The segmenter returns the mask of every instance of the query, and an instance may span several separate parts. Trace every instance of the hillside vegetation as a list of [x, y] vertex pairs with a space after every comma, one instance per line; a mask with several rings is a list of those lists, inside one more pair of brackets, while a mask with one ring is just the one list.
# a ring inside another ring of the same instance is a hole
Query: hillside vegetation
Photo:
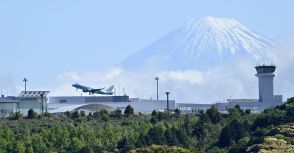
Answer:
[[217, 152], [222, 153], [229, 152], [233, 153], [238, 152], [294, 152], [294, 98], [289, 98], [286, 103], [279, 107], [268, 109], [260, 114], [251, 114], [249, 110], [243, 110], [238, 106], [228, 109], [229, 114], [221, 114], [215, 107], [211, 107], [207, 112], [201, 112], [198, 114], [183, 114], [177, 109], [173, 112], [161, 112], [153, 111], [150, 115], [139, 114], [135, 114], [133, 109], [129, 107], [122, 113], [119, 109], [112, 112], [104, 110], [98, 112], [87, 114], [83, 112], [68, 112], [63, 116], [52, 116], [46, 113], [40, 116], [36, 115], [31, 109], [27, 117], [22, 117], [19, 113], [13, 114], [9, 117], [0, 119], [0, 153], [4, 152], [13, 153], [50, 153], [57, 152], [64, 153], [68, 152], [75, 153], [87, 153], [118, 152], [122, 153], [129, 152], [133, 153], [166, 152], [180, 152], [184, 153], [195, 152]]

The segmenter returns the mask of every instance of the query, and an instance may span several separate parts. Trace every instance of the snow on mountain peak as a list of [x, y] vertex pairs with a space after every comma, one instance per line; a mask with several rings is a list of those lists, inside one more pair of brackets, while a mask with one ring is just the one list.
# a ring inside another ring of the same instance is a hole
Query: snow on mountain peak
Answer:
[[224, 18], [216, 18], [208, 16], [209, 17], [203, 17], [198, 20], [193, 19], [188, 21], [182, 26], [166, 35], [140, 51], [124, 60], [122, 64], [124, 68], [133, 69], [140, 69], [144, 68], [153, 69], [173, 70], [178, 69], [206, 69], [235, 59], [239, 57], [249, 57], [257, 63], [262, 63], [269, 62], [266, 51], [269, 47], [273, 46], [273, 42], [269, 39], [254, 32], [236, 20]]
[[249, 30], [249, 29], [238, 22], [237, 20], [225, 18], [216, 18], [209, 16], [205, 17], [203, 17], [198, 20], [193, 19], [189, 20], [185, 25], [184, 23], [184, 28], [189, 31], [190, 30], [192, 30], [196, 28], [210, 28], [213, 30], [220, 31], [220, 32], [225, 30], [228, 29], [236, 27], [241, 28], [245, 30]]

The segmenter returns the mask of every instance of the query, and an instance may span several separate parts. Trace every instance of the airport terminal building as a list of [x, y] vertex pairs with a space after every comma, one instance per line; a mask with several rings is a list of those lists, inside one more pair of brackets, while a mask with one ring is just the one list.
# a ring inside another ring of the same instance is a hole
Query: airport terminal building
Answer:
[[114, 111], [112, 110], [119, 109], [123, 110], [129, 105], [131, 105], [134, 109], [135, 112], [148, 113], [152, 112], [153, 110], [157, 110], [161, 111], [165, 110], [169, 105], [169, 109], [172, 110], [176, 108], [176, 105], [174, 100], [169, 100], [167, 105], [167, 100], [151, 100], [135, 98], [129, 98], [129, 96], [58, 96], [54, 97], [50, 97], [49, 99], [48, 108], [48, 112], [52, 114], [60, 114], [64, 113], [68, 111], [73, 111], [77, 110], [80, 111], [82, 110], [86, 112], [95, 112], [100, 110], [101, 109], [105, 109], [109, 111]]
[[227, 99], [224, 103], [206, 104], [184, 103], [176, 103], [175, 100], [155, 100], [149, 99], [129, 98], [129, 96], [94, 96], [96, 95], [88, 96], [56, 96], [47, 98], [49, 91], [22, 91], [17, 97], [8, 97], [0, 96], [0, 116], [7, 116], [18, 111], [25, 116], [30, 108], [39, 114], [46, 112], [53, 114], [62, 114], [68, 111], [76, 111], [95, 112], [104, 109], [111, 111], [117, 109], [124, 110], [129, 104], [133, 107], [135, 112], [150, 113], [154, 110], [162, 111], [168, 108], [172, 110], [177, 108], [184, 112], [188, 113], [193, 112], [197, 113], [201, 110], [205, 111], [213, 105], [217, 107], [220, 112], [226, 112], [227, 108], [239, 105], [243, 109], [249, 109], [253, 112], [260, 112], [267, 108], [277, 106], [283, 104], [283, 99], [282, 95], [274, 95], [274, 74], [276, 67], [271, 65], [269, 66], [264, 65], [260, 66], [256, 66], [255, 68], [257, 72], [259, 92], [259, 99]]

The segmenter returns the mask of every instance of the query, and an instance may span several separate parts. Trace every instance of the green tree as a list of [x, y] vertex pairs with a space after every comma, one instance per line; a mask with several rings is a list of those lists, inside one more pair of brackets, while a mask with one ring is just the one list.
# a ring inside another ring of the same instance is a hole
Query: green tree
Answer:
[[251, 114], [251, 110], [250, 109], [246, 109], [245, 112], [246, 116], [247, 115]]
[[19, 140], [20, 141], [17, 141], [14, 150], [15, 148], [14, 152], [17, 153], [25, 153], [25, 149], [26, 151], [25, 146], [23, 142]]
[[65, 114], [67, 117], [71, 117], [71, 112], [67, 111], [66, 110]]
[[207, 123], [209, 121], [209, 117], [206, 113], [205, 114], [203, 110], [202, 111], [201, 109], [197, 115], [198, 117], [200, 122]]
[[284, 110], [271, 108], [270, 109], [266, 109], [263, 113], [256, 118], [253, 124], [253, 128], [256, 129], [258, 127], [265, 127], [272, 124], [274, 125], [278, 125], [282, 124], [286, 122], [286, 113], [288, 113]]
[[94, 153], [94, 152], [92, 148], [88, 146], [85, 146], [81, 149], [80, 150], [78, 153]]
[[237, 119], [241, 117], [239, 116], [243, 116], [245, 114], [243, 109], [241, 109], [239, 105], [235, 105], [234, 107], [227, 108], [228, 113], [229, 111], [229, 116], [232, 118], [237, 118]]
[[154, 125], [158, 122], [157, 121], [156, 117], [152, 116], [150, 122], [153, 126]]
[[36, 112], [35, 113], [33, 109], [29, 109], [28, 112], [28, 116], [26, 116], [30, 119], [33, 119], [37, 117], [37, 113]]
[[22, 115], [18, 110], [17, 112], [10, 114], [9, 118], [13, 120], [17, 120], [21, 118], [22, 116]]
[[246, 136], [248, 136], [248, 132], [243, 126], [237, 119], [233, 119], [228, 125], [223, 128], [220, 134], [218, 144], [219, 147], [226, 147], [230, 146], [231, 142], [237, 143], [238, 141]]
[[83, 148], [84, 144], [84, 141], [80, 139], [77, 137], [73, 137], [71, 143], [71, 149], [69, 149], [73, 152], [77, 152], [79, 151]]
[[153, 116], [151, 117], [156, 117], [157, 115], [157, 111], [155, 110], [153, 110], [151, 114]]
[[174, 111], [175, 116], [178, 117], [179, 117], [181, 113], [180, 109], [176, 108]]
[[147, 135], [149, 136], [154, 144], [163, 144], [165, 143], [164, 130], [158, 126], [156, 126], [151, 128], [150, 128]]
[[37, 153], [41, 152], [40, 153], [48, 151], [48, 149], [45, 142], [44, 141], [39, 135], [36, 135], [32, 137], [32, 144], [34, 152], [39, 152]]
[[122, 153], [127, 153], [131, 148], [130, 144], [129, 143], [126, 138], [126, 137], [122, 138], [117, 144], [117, 149], [119, 149], [119, 152]]
[[75, 111], [71, 114], [71, 118], [74, 119], [78, 119], [80, 116], [79, 110], [78, 112], [77, 110]]
[[131, 150], [130, 153], [192, 153], [192, 152], [186, 149], [174, 146], [173, 147], [169, 147], [165, 145], [161, 146], [163, 145], [151, 145], [153, 146], [149, 146], [145, 148], [139, 148], [135, 150]]
[[127, 117], [133, 115], [134, 115], [134, 110], [132, 106], [130, 105], [128, 105], [125, 109], [124, 113]]
[[85, 111], [81, 110], [83, 111], [80, 111], [80, 113], [81, 117], [85, 117], [86, 116]]
[[103, 109], [102, 108], [99, 112], [99, 114], [101, 117], [103, 121], [107, 122], [109, 119], [109, 112], [107, 110]]
[[135, 143], [136, 148], [140, 148], [141, 147], [146, 146], [145, 137], [143, 133], [141, 132], [137, 140], [136, 145]]
[[217, 124], [221, 119], [221, 115], [218, 110], [215, 106], [213, 106], [207, 110], [206, 113], [209, 117], [211, 122], [214, 124]]
[[46, 113], [45, 111], [43, 115], [47, 117], [48, 117], [52, 116], [47, 112]]

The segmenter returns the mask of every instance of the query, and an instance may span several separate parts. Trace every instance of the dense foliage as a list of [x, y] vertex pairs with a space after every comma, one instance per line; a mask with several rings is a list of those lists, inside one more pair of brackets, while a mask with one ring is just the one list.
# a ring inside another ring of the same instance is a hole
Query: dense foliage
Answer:
[[12, 114], [9, 118], [0, 118], [0, 153], [4, 152], [15, 153], [29, 153], [36, 152], [41, 153], [46, 152], [80, 152], [84, 153], [101, 152], [131, 152], [135, 153], [144, 152], [215, 152], [277, 152], [284, 150], [292, 152], [294, 148], [294, 98], [290, 98], [284, 105], [274, 108], [267, 109], [262, 114], [253, 114], [247, 110], [243, 110], [238, 106], [233, 107], [228, 109], [228, 114], [220, 114], [215, 106], [205, 112], [201, 111], [197, 114], [183, 114], [177, 109], [173, 112], [162, 112], [154, 111], [150, 114], [135, 114], [133, 109], [130, 105], [124, 111], [118, 110], [111, 112], [102, 109], [98, 112], [91, 113], [87, 114], [82, 111], [67, 112], [62, 116], [52, 116], [47, 113], [38, 116], [33, 110], [29, 110], [28, 116], [23, 117], [18, 113]]
[[169, 147], [165, 145], [165, 146], [156, 145], [153, 145], [146, 147], [133, 150], [130, 151], [130, 153], [190, 153], [192, 152], [188, 150], [183, 148], [177, 147]]

